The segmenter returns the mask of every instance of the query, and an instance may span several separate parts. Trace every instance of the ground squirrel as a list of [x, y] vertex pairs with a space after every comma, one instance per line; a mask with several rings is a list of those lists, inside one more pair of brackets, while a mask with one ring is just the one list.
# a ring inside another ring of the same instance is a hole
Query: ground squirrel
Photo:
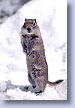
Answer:
[[48, 66], [46, 61], [45, 52], [45, 51], [42, 38], [41, 35], [39, 27], [37, 24], [36, 19], [25, 19], [24, 25], [22, 26], [21, 31], [21, 43], [23, 48], [23, 52], [27, 53], [26, 54], [26, 58], [28, 71], [28, 79], [30, 83], [31, 83], [33, 87], [36, 91], [34, 92], [39, 93], [40, 93], [44, 91], [45, 89], [45, 87], [47, 83], [51, 85], [55, 85], [63, 81], [64, 80], [58, 80], [55, 82], [49, 82], [48, 79]]

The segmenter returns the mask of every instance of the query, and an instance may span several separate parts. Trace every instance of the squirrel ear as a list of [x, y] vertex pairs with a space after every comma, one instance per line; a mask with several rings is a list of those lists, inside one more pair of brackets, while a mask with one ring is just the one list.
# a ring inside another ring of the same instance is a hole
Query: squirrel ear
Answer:
[[27, 21], [26, 17], [25, 20], [26, 21]]
[[36, 20], [35, 18], [35, 23], [37, 23]]

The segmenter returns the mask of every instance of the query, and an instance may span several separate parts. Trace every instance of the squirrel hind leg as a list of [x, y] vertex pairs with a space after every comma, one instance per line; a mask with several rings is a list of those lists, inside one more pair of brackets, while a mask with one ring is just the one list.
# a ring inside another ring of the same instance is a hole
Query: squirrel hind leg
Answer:
[[43, 92], [44, 91], [39, 90], [41, 91], [36, 92], [34, 93], [39, 94]]
[[58, 80], [54, 82], [52, 82], [48, 81], [48, 84], [54, 86], [64, 81], [62, 80]]

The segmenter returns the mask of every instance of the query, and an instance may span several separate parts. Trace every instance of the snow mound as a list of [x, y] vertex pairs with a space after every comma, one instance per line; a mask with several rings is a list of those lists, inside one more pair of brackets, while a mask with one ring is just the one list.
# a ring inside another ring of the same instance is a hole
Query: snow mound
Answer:
[[[18, 89], [13, 90], [11, 89], [7, 91], [7, 95], [10, 97], [8, 99], [12, 100], [10, 99], [21, 100], [59, 100], [59, 96], [57, 92], [55, 92], [57, 91], [52, 88], [46, 88], [45, 92], [39, 95], [37, 95], [33, 93], [29, 92], [31, 91], [27, 92], [24, 92], [17, 88]], [[56, 94], [56, 98], [55, 96]], [[51, 92], [52, 92], [52, 93], [51, 94]], [[15, 96], [15, 94], [16, 94], [16, 95]], [[47, 94], [48, 94], [48, 95], [47, 96]]]
[[[16, 14], [11, 17], [0, 26], [0, 83], [0, 91], [4, 91], [6, 88], [6, 84], [4, 81], [12, 80], [11, 81], [11, 83], [15, 85], [28, 85], [30, 84], [27, 77], [27, 72], [26, 57], [22, 50], [22, 47], [20, 41], [20, 36], [21, 26], [23, 25], [25, 18], [36, 18], [37, 21], [41, 31], [42, 37], [44, 42], [46, 57], [48, 65], [49, 75], [49, 79], [50, 81], [54, 81], [60, 79], [67, 79], [67, 1], [65, 0], [44, 0], [46, 1], [40, 0], [32, 0], [32, 1], [23, 6]], [[61, 99], [62, 95], [59, 96], [59, 93], [54, 89], [56, 88], [52, 88], [49, 86], [48, 88], [47, 86], [45, 92], [41, 95], [40, 96], [36, 96], [34, 93], [28, 92], [24, 92], [17, 88], [7, 90], [6, 95], [7, 93], [6, 97], [10, 97], [12, 96], [13, 99], [24, 99], [31, 100], [33, 96], [33, 100], [37, 99], [38, 100], [56, 100]], [[12, 98], [8, 98], [10, 99]], [[63, 99], [65, 99], [64, 97]], [[4, 82], [1, 82], [2, 81]], [[52, 94], [49, 94], [50, 93]], [[66, 97], [66, 94], [65, 95]]]

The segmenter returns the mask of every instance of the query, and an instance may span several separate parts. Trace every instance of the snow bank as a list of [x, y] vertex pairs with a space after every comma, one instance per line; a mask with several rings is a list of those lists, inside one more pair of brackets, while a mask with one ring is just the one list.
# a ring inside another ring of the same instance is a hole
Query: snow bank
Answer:
[[[29, 82], [27, 76], [27, 72], [26, 57], [24, 53], [22, 52], [22, 48], [20, 42], [20, 34], [21, 26], [23, 25], [25, 17], [26, 18], [36, 18], [39, 26], [40, 26], [42, 37], [44, 42], [46, 57], [48, 64], [49, 75], [49, 79], [50, 81], [54, 81], [60, 79], [67, 79], [67, 38], [67, 1], [65, 0], [42, 0], [32, 0], [32, 1], [23, 6], [15, 15], [11, 17], [0, 26], [0, 82], [3, 81], [11, 80], [12, 84], [17, 85], [29, 85]], [[50, 86], [48, 87], [47, 87], [44, 93], [36, 98], [36, 96], [34, 93], [28, 92], [24, 92], [18, 89], [11, 90], [11, 89], [7, 91], [7, 95], [14, 95], [16, 96], [11, 98], [16, 99], [35, 99], [42, 99], [47, 100], [45, 99], [54, 100], [61, 99], [62, 97], [61, 95], [60, 97], [55, 88], [51, 88]], [[0, 89], [4, 87], [2, 86], [0, 86]], [[20, 93], [22, 95], [17, 95]], [[48, 93], [50, 92], [51, 94]], [[65, 99], [64, 97], [63, 99]], [[65, 95], [66, 97], [66, 94]]]

